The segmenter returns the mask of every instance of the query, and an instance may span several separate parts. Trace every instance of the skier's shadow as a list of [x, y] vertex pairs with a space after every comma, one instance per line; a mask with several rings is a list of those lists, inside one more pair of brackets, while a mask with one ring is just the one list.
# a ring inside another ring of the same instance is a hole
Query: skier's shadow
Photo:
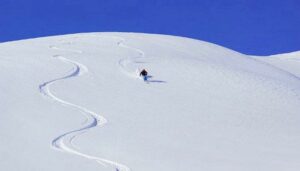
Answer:
[[148, 78], [147, 82], [152, 83], [168, 83], [165, 81], [159, 80], [155, 80], [151, 79], [154, 77], [150, 75], [146, 77]]

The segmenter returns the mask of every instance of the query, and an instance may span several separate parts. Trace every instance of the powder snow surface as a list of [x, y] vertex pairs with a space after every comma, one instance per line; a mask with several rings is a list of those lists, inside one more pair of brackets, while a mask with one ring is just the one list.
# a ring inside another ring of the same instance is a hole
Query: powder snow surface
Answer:
[[[179, 37], [130, 33], [88, 33], [49, 37], [4, 43], [0, 43], [0, 171], [7, 171], [130, 171], [300, 171], [300, 52], [268, 57], [252, 57], [206, 42]], [[145, 82], [137, 75], [145, 67], [150, 76], [149, 81]]]

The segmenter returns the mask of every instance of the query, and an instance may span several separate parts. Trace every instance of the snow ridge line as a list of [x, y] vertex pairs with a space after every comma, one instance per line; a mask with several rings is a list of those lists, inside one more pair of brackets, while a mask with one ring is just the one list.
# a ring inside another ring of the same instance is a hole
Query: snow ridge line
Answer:
[[[108, 122], [103, 116], [96, 114], [96, 113], [78, 105], [68, 102], [56, 96], [52, 93], [50, 89], [50, 85], [55, 83], [55, 82], [79, 76], [83, 74], [88, 71], [87, 67], [82, 64], [72, 60], [66, 58], [60, 55], [54, 55], [53, 57], [57, 58], [66, 63], [70, 63], [74, 66], [73, 71], [68, 75], [51, 80], [44, 83], [39, 86], [39, 89], [41, 93], [49, 98], [62, 104], [71, 107], [80, 111], [87, 117], [87, 124], [82, 127], [62, 134], [55, 138], [52, 142], [52, 148], [62, 151], [66, 152], [86, 158], [95, 161], [104, 166], [109, 165], [115, 168], [116, 171], [131, 171], [128, 167], [122, 164], [109, 160], [102, 158], [97, 157], [83, 153], [76, 149], [72, 143], [76, 136], [80, 135], [84, 133], [90, 129], [99, 126], [103, 126]], [[55, 46], [51, 46], [48, 48], [59, 50], [65, 50], [70, 51], [76, 53], [82, 53], [82, 51], [66, 49], [61, 49]]]

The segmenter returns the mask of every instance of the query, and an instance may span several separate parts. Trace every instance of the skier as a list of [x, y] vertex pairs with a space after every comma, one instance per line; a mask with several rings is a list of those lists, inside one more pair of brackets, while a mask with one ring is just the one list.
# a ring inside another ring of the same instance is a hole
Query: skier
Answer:
[[147, 81], [147, 77], [148, 73], [144, 68], [140, 73], [140, 76], [142, 76], [144, 81]]

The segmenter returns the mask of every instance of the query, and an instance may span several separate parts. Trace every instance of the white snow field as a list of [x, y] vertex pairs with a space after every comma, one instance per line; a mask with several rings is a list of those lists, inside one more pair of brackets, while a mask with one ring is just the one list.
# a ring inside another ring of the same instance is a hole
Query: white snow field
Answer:
[[[0, 171], [180, 171], [300, 171], [300, 52], [268, 57], [257, 57], [249, 56], [206, 42], [180, 37], [160, 35], [129, 33], [83, 33], [77, 34], [49, 37], [10, 42], [0, 44]], [[138, 71], [145, 67], [151, 77], [147, 83], [138, 77]]]

